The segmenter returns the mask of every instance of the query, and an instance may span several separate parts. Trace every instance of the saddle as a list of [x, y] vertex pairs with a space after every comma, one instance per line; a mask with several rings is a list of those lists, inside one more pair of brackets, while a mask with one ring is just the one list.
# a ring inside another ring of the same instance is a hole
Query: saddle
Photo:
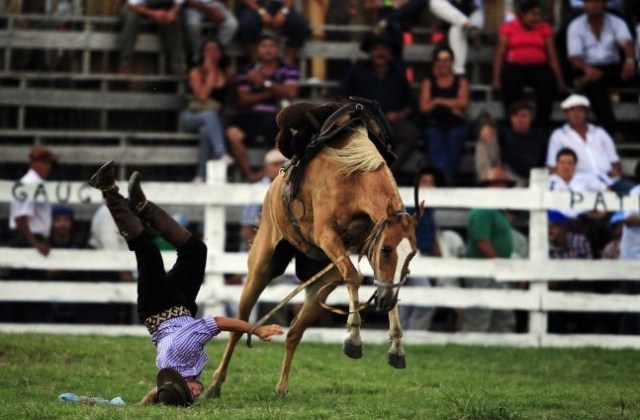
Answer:
[[[342, 106], [330, 114], [320, 126], [313, 113], [306, 109], [302, 113], [307, 119], [309, 124], [315, 127], [317, 131], [313, 134], [303, 150], [291, 144], [287, 145], [279, 138], [278, 144], [283, 154], [285, 150], [290, 154], [295, 149], [291, 160], [285, 169], [288, 174], [287, 199], [292, 200], [297, 196], [304, 174], [307, 165], [327, 143], [346, 130], [352, 130], [356, 127], [362, 125], [366, 128], [370, 138], [389, 166], [397, 159], [396, 155], [392, 152], [389, 137], [390, 128], [387, 120], [378, 102], [357, 97], [350, 97], [351, 102]], [[297, 137], [295, 133], [289, 141], [293, 142]]]

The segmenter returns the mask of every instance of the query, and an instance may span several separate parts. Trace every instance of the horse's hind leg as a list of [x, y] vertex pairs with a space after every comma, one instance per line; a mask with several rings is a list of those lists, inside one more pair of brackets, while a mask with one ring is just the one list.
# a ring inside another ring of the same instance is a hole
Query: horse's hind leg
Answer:
[[[337, 270], [333, 269], [312, 285], [307, 290], [305, 301], [299, 313], [293, 321], [287, 334], [285, 348], [285, 353], [279, 381], [275, 388], [276, 395], [285, 395], [288, 391], [288, 380], [295, 351], [306, 329], [314, 320], [318, 318], [323, 309], [319, 302], [325, 302], [328, 296], [335, 288], [340, 280], [340, 275]], [[323, 284], [335, 283], [323, 289], [322, 288]]]
[[387, 361], [389, 365], [398, 369], [402, 369], [406, 367], [405, 353], [401, 341], [403, 334], [400, 324], [398, 308], [397, 304], [389, 313], [389, 335], [391, 343], [391, 347], [388, 353]]
[[[272, 261], [275, 252], [275, 248], [264, 240], [268, 237], [262, 235], [259, 230], [249, 255], [247, 280], [240, 297], [238, 317], [243, 320], [248, 320], [251, 311], [259, 297], [274, 275], [274, 274], [281, 270], [273, 268]], [[241, 333], [236, 332], [232, 332], [227, 343], [224, 354], [218, 367], [213, 375], [213, 381], [211, 386], [205, 393], [205, 397], [219, 397], [222, 385], [226, 379], [226, 373], [235, 348], [242, 335]], [[286, 268], [286, 265], [294, 253], [285, 251], [285, 255], [281, 255], [280, 265]]]

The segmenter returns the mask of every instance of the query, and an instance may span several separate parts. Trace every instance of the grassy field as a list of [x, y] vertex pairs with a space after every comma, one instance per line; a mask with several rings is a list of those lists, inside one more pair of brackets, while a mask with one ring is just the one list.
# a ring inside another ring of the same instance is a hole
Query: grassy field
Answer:
[[[155, 377], [155, 348], [146, 338], [78, 337], [43, 335], [0, 334], [0, 419], [188, 419], [192, 418], [249, 419], [601, 419], [640, 419], [640, 391], [638, 387], [640, 353], [632, 350], [572, 349], [530, 349], [453, 346], [406, 346], [408, 369], [395, 370], [386, 364], [387, 346], [365, 345], [363, 359], [352, 360], [343, 355], [340, 346], [302, 343], [294, 363], [289, 395], [280, 399], [272, 392], [278, 377], [283, 347], [282, 343], [255, 343], [253, 350], [241, 345], [236, 352], [220, 399], [203, 400], [190, 409], [157, 406], [139, 407], [134, 405], [153, 384]], [[120, 395], [127, 404], [123, 407], [59, 403], [56, 398], [64, 392], [109, 399]], [[226, 340], [218, 339], [207, 346], [211, 357], [202, 380], [208, 386]]]

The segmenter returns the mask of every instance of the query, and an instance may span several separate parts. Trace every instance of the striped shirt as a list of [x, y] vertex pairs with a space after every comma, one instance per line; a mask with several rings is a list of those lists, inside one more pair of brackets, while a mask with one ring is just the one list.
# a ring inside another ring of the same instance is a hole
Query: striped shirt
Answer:
[[156, 365], [158, 369], [171, 368], [177, 371], [184, 377], [192, 377], [199, 378], [204, 366], [209, 359], [204, 347], [212, 338], [219, 334], [220, 330], [214, 318], [209, 315], [197, 320], [188, 316], [181, 316], [164, 321], [152, 335], [151, 339], [157, 348]]
[[[278, 66], [269, 77], [270, 82], [286, 85], [297, 85], [299, 80], [299, 72], [297, 68], [283, 62], [280, 62]], [[249, 91], [256, 93], [266, 90], [265, 86], [252, 84], [248, 76], [249, 72], [260, 67], [259, 63], [245, 67], [242, 72], [237, 75], [236, 80], [238, 91]], [[279, 103], [282, 98], [275, 96], [263, 102], [252, 105], [250, 110], [256, 112], [278, 112], [281, 107]]]

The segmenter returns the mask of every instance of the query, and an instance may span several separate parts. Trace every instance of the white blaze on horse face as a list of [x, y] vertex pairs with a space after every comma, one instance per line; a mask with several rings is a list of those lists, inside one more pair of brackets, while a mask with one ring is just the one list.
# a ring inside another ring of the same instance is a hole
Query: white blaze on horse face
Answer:
[[407, 263], [407, 259], [412, 255], [413, 250], [411, 246], [411, 243], [408, 238], [403, 238], [398, 244], [396, 249], [397, 255], [397, 262], [396, 269], [394, 277], [394, 283], [402, 281], [402, 277], [403, 269]]

